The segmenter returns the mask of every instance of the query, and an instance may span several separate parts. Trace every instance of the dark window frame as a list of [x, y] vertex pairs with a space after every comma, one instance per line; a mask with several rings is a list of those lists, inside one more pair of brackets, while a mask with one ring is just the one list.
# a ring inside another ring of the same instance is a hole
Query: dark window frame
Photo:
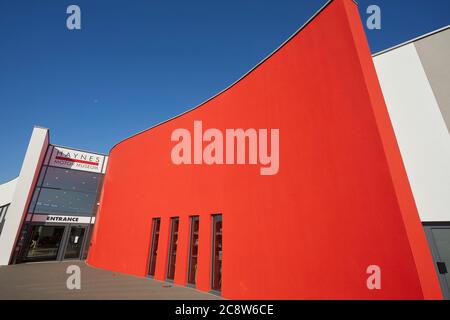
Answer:
[[[179, 217], [171, 217], [170, 220], [170, 235], [169, 242], [168, 259], [167, 268], [166, 281], [173, 282], [175, 278], [176, 268], [176, 257], [178, 248], [179, 232], [179, 225], [180, 221]], [[174, 251], [174, 240], [175, 232], [176, 234], [176, 240], [175, 242], [176, 246]], [[171, 274], [171, 273], [172, 261], [173, 263], [173, 278]], [[174, 230], [175, 226], [175, 222], [177, 222], [177, 228], [176, 232]], [[175, 252], [175, 254], [171, 253]], [[172, 256], [174, 256], [174, 260]]]
[[210, 281], [211, 289], [211, 293], [221, 295], [222, 285], [222, 258], [220, 261], [220, 283], [219, 288], [215, 287], [215, 272], [217, 267], [215, 263], [215, 259], [216, 253], [215, 249], [216, 247], [216, 229], [215, 231], [216, 222], [221, 222], [222, 225], [220, 235], [220, 243], [221, 243], [220, 247], [221, 255], [223, 252], [223, 246], [222, 248], [223, 242], [223, 220], [222, 215], [223, 214], [220, 213], [211, 215], [212, 221], [211, 249], [211, 277]]
[[192, 251], [195, 244], [194, 242], [193, 244], [194, 234], [194, 222], [198, 223], [197, 240], [197, 256], [195, 257], [197, 268], [198, 264], [198, 253], [199, 255], [198, 248], [199, 235], [200, 223], [200, 218], [198, 215], [194, 215], [189, 217], [190, 223], [189, 245], [188, 260], [188, 265], [187, 282], [188, 286], [195, 287], [196, 287], [196, 283], [197, 271], [196, 269], [193, 282], [189, 280], [191, 280], [191, 270], [193, 257], [192, 255]]
[[[160, 232], [161, 226], [161, 219], [162, 218], [158, 217], [152, 219], [152, 231], [150, 247], [149, 254], [149, 258], [147, 270], [147, 276], [153, 278], [156, 272], [157, 253], [158, 249]], [[156, 250], [156, 255], [155, 253]]]

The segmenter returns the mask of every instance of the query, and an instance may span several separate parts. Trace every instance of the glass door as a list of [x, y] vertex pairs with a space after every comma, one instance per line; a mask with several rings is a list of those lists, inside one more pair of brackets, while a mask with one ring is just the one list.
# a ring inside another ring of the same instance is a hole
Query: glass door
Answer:
[[65, 226], [54, 226], [34, 225], [31, 229], [31, 235], [29, 245], [26, 252], [24, 256], [24, 261], [42, 261], [57, 260], [62, 237], [63, 237]]
[[447, 299], [450, 299], [450, 276], [449, 272], [450, 266], [450, 226], [438, 225], [427, 225], [425, 229], [436, 266], [437, 271], [444, 297]]
[[71, 226], [70, 229], [65, 250], [63, 259], [80, 259], [83, 246], [83, 242], [86, 232], [86, 227], [82, 226]]

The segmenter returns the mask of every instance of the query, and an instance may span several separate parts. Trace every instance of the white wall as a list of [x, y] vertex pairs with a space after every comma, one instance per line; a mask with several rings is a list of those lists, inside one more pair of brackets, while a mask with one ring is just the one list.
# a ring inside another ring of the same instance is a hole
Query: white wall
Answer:
[[19, 234], [24, 219], [26, 215], [27, 206], [31, 198], [34, 186], [38, 177], [39, 169], [42, 165], [49, 142], [48, 129], [36, 127], [33, 130], [23, 163], [16, 185], [11, 204], [8, 210], [7, 215], [0, 238], [0, 265], [7, 265], [14, 249], [14, 245]]
[[450, 221], [450, 136], [414, 44], [412, 43], [374, 57], [374, 62], [387, 106], [418, 209], [422, 221]]
[[7, 204], [11, 203], [14, 193], [15, 189], [18, 179], [18, 177], [14, 179], [0, 185], [0, 207]]

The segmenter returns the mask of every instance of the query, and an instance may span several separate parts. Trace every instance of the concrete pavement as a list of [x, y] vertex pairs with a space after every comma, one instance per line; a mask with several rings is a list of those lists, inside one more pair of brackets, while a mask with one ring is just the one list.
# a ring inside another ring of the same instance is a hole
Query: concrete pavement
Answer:
[[[61, 262], [31, 263], [6, 266], [0, 267], [0, 299], [158, 299], [162, 300], [169, 299], [194, 299], [205, 300], [220, 299], [220, 297], [193, 289], [151, 279], [136, 277], [90, 267], [83, 261], [65, 261]], [[78, 265], [81, 270], [81, 290], [69, 290], [66, 285], [67, 278], [71, 275], [66, 273], [66, 268], [71, 265]]]

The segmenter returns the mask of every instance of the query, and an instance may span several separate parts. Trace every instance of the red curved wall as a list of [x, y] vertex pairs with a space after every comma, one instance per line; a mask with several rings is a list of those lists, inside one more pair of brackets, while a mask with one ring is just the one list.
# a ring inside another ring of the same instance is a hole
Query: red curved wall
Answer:
[[[111, 152], [88, 262], [94, 266], [140, 276], [147, 274], [152, 218], [161, 217], [161, 228], [155, 279], [166, 279], [170, 217], [179, 216], [180, 222], [175, 284], [185, 285], [187, 281], [189, 226], [189, 215], [200, 215], [199, 251], [197, 289], [210, 291], [211, 237], [211, 214], [222, 213], [223, 220], [222, 296], [227, 298], [320, 299], [377, 299], [404, 298], [408, 299], [441, 298], [440, 289], [375, 73], [369, 50], [355, 4], [349, 0], [335, 0], [278, 51], [232, 87], [190, 112], [119, 143]], [[171, 134], [174, 129], [187, 127], [192, 133], [194, 120], [202, 120], [204, 129], [217, 128], [224, 132], [228, 128], [280, 128], [280, 166], [278, 174], [269, 176], [259, 175], [259, 165], [174, 165], [171, 160]], [[382, 290], [368, 290], [366, 268], [370, 265], [381, 266]]]

